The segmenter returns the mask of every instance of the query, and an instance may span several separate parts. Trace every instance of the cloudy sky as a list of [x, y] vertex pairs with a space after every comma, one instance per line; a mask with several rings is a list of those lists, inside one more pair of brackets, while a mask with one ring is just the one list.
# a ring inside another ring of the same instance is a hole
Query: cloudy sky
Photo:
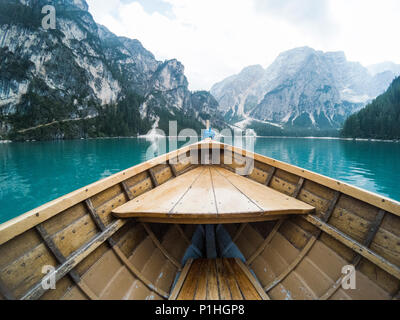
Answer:
[[265, 67], [272, 63], [280, 52], [300, 46], [308, 46], [325, 51], [344, 51], [349, 60], [358, 61], [365, 65], [388, 61], [400, 63], [400, 42], [397, 37], [400, 26], [400, 0], [201, 0], [87, 0], [90, 6], [89, 10], [97, 22], [104, 25], [117, 35], [137, 39], [160, 60], [176, 58], [182, 62], [192, 90], [209, 90], [212, 85], [228, 76], [235, 74], [248, 65], [260, 64]]

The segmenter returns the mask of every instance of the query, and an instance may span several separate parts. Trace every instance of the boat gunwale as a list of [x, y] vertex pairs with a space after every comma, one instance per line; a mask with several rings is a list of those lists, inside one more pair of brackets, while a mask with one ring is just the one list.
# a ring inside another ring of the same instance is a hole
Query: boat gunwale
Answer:
[[398, 216], [400, 216], [400, 202], [384, 196], [347, 183], [306, 169], [281, 161], [236, 147], [228, 145], [222, 144], [232, 151], [243, 156], [252, 157], [257, 161], [264, 163], [295, 175], [324, 186], [333, 190], [352, 197], [361, 201]]
[[76, 205], [85, 200], [133, 177], [160, 164], [167, 163], [168, 160], [176, 158], [190, 151], [195, 144], [193, 144], [149, 160], [119, 172], [115, 174], [78, 189], [72, 192], [53, 200], [12, 219], [0, 225], [0, 246], [17, 236], [29, 230], [39, 224]]
[[214, 141], [201, 141], [181, 148], [134, 166], [65, 195], [27, 212], [0, 225], [0, 245], [5, 243], [39, 224], [101, 192], [156, 166], [162, 164], [167, 164], [169, 160], [177, 158], [196, 148], [197, 150], [205, 148], [212, 149], [215, 145], [219, 149], [226, 150], [247, 157], [293, 174], [334, 190], [376, 207], [394, 215], [400, 216], [400, 202], [332, 178], [277, 160], [233, 146]]

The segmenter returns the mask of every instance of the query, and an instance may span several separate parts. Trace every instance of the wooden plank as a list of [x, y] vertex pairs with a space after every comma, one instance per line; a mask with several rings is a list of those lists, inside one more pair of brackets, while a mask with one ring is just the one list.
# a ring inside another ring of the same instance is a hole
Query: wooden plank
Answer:
[[378, 230], [381, 225], [386, 212], [384, 210], [380, 210], [376, 217], [376, 218], [371, 225], [365, 241], [363, 244], [364, 246], [369, 247], [378, 231]]
[[274, 221], [289, 218], [291, 215], [283, 215], [261, 216], [246, 216], [238, 215], [237, 217], [233, 217], [229, 215], [223, 218], [222, 215], [215, 218], [194, 217], [190, 218], [180, 218], [179, 215], [173, 215], [167, 218], [163, 217], [155, 218], [136, 218], [136, 221], [141, 222], [149, 223], [168, 224], [176, 224], [178, 223], [184, 225], [215, 224], [231, 224], [252, 223], [259, 222]]
[[151, 179], [152, 183], [154, 187], [158, 187], [159, 185], [159, 184], [155, 175], [152, 169], [150, 169], [152, 168], [148, 169], [148, 172]]
[[212, 259], [214, 260], [208, 260], [208, 268], [207, 293], [207, 300], [220, 300], [219, 289], [217, 276], [216, 263], [216, 259]]
[[154, 168], [154, 175], [158, 185], [161, 185], [169, 180], [173, 179], [174, 177], [170, 167], [168, 165], [164, 166], [159, 165], [158, 168], [162, 168], [157, 171], [156, 172], [156, 168]]
[[176, 300], [180, 292], [185, 281], [189, 271], [192, 265], [194, 260], [193, 259], [189, 259], [186, 263], [170, 295], [169, 300]]
[[234, 274], [235, 279], [240, 289], [245, 300], [261, 300], [261, 298], [257, 291], [241, 268], [237, 264], [235, 259], [227, 259], [227, 264], [229, 264], [231, 269]]
[[255, 167], [252, 172], [248, 177], [249, 178], [255, 181], [264, 185], [265, 185], [266, 181], [268, 177], [268, 173], [256, 167]]
[[279, 192], [270, 188], [264, 186], [254, 181], [242, 177], [222, 168], [217, 168], [216, 171], [223, 176], [236, 188], [261, 210], [261, 212], [265, 214], [302, 214], [311, 213], [315, 208], [290, 196], [286, 196]]
[[275, 174], [277, 169], [275, 168], [277, 167], [272, 167], [270, 170], [268, 177], [265, 184], [268, 188]]
[[300, 193], [301, 190], [305, 182], [305, 179], [301, 177], [299, 180], [298, 185], [297, 185], [295, 190], [292, 196], [295, 198], [297, 198]]
[[285, 163], [268, 157], [257, 154], [235, 147], [218, 143], [214, 143], [222, 149], [225, 149], [229, 151], [238, 153], [240, 155], [246, 155], [255, 160], [280, 169], [315, 182], [329, 188], [353, 197], [367, 203], [394, 214], [400, 216], [400, 204], [399, 202], [365, 190], [359, 188], [334, 179]]
[[[230, 223], [235, 219], [241, 221], [268, 221], [270, 215], [277, 215], [309, 212], [313, 211], [313, 207], [248, 179], [239, 176], [221, 168], [217, 169], [207, 166], [202, 168], [195, 169], [188, 173], [170, 181], [151, 191], [119, 207], [112, 212], [120, 218], [135, 217], [142, 221], [164, 223], [177, 219], [171, 223], [187, 223], [202, 224], [225, 223], [228, 218]], [[193, 219], [193, 222], [182, 222], [186, 219]], [[250, 187], [254, 190], [246, 190]], [[257, 205], [257, 202], [264, 206]], [[241, 179], [232, 183], [236, 179]]]
[[276, 191], [288, 196], [292, 196], [294, 191], [295, 189], [296, 191], [296, 184], [292, 184], [292, 183], [278, 176], [278, 172], [282, 172], [282, 170], [277, 170], [277, 172], [271, 182], [270, 187]]
[[[287, 277], [292, 270], [298, 265], [311, 250], [319, 238], [322, 233], [322, 230], [319, 230], [317, 234], [309, 240], [309, 241], [297, 258], [285, 270], [265, 287], [266, 291], [268, 291], [272, 289]], [[330, 202], [328, 209], [323, 217], [324, 222], [328, 221], [334, 210], [340, 198], [340, 192], [336, 192], [334, 198]], [[336, 291], [333, 291], [329, 294], [331, 295]], [[272, 237], [269, 241], [272, 241]], [[275, 233], [272, 235], [275, 235], [276, 231]], [[334, 286], [335, 288], [335, 283]]]
[[199, 167], [179, 177], [169, 181], [150, 191], [119, 207], [113, 211], [114, 215], [125, 218], [130, 217], [139, 217], [143, 216], [155, 218], [160, 217], [164, 217], [170, 213], [193, 184], [200, 176], [204, 172], [205, 168], [201, 168]]
[[42, 267], [45, 265], [55, 266], [57, 265], [57, 261], [52, 253], [48, 249], [45, 244], [42, 242], [32, 249], [24, 253], [15, 260], [9, 262], [5, 267], [1, 269], [1, 279], [6, 286], [11, 290], [14, 296], [18, 299], [22, 296], [34, 285], [43, 279]]
[[246, 264], [249, 266], [253, 263], [256, 258], [261, 254], [270, 243], [281, 226], [285, 220], [282, 219], [282, 220], [277, 221], [273, 229], [269, 234], [264, 241], [260, 246], [248, 260], [247, 258]]
[[267, 294], [261, 286], [259, 282], [257, 281], [249, 270], [239, 258], [235, 258], [236, 263], [241, 269], [247, 277], [257, 292], [263, 301], [264, 300], [270, 300], [269, 296]]
[[270, 283], [263, 288], [267, 292], [271, 290], [285, 279], [301, 262], [309, 252], [316, 241], [317, 239], [316, 237], [312, 237], [293, 262], [278, 276]]
[[[221, 174], [219, 170], [223, 170], [228, 173], [235, 174], [225, 169], [220, 168], [216, 169], [211, 167], [211, 176], [213, 184], [215, 196], [217, 203], [218, 215], [227, 214], [254, 213], [261, 213], [261, 208], [257, 206], [254, 202], [245, 195], [227, 179]], [[250, 181], [262, 187], [261, 185], [244, 177], [239, 177], [245, 181]]]
[[238, 285], [236, 281], [235, 275], [227, 259], [223, 259], [222, 262], [223, 265], [225, 278], [227, 282], [232, 298], [232, 300], [243, 300], [243, 297]]
[[148, 224], [144, 223], [142, 223], [143, 226], [146, 231], [156, 246], [169, 261], [180, 271], [182, 270], [182, 267], [180, 263], [173, 257], [172, 257], [160, 242], [154, 234]]
[[174, 164], [172, 164], [170, 160], [168, 160], [168, 164], [174, 176], [177, 177], [179, 176], [179, 174], [176, 169]]
[[191, 151], [209, 147], [224, 149], [254, 158], [255, 160], [291, 173], [322, 185], [331, 189], [336, 190], [377, 207], [400, 217], [400, 203], [396, 201], [381, 196], [324, 176], [263, 156], [251, 153], [247, 151], [234, 147], [215, 142], [207, 146], [202, 142], [172, 152], [128, 169], [57, 199], [46, 204], [12, 220], [0, 225], [0, 245], [61, 212], [83, 201], [92, 196], [153, 167]]
[[400, 268], [375, 253], [368, 248], [357, 242], [342, 232], [335, 228], [329, 225], [318, 218], [310, 215], [304, 217], [304, 219], [316, 226], [326, 233], [334, 238], [354, 251], [378, 266], [392, 275], [398, 279], [400, 279]]
[[137, 278], [147, 287], [152, 291], [153, 291], [161, 297], [165, 299], [168, 299], [169, 297], [168, 293], [157, 287], [142, 274], [128, 259], [120, 249], [116, 246], [115, 245], [112, 249], [116, 254], [117, 256], [133, 275]]
[[[42, 225], [37, 225], [36, 229], [49, 249], [54, 255], [60, 264], [65, 263], [66, 259], [51, 238]], [[89, 299], [94, 300], [98, 300], [99, 298], [82, 280], [77, 272], [73, 268], [69, 273], [72, 279], [79, 288]]]
[[125, 193], [127, 196], [129, 200], [130, 200], [134, 199], [134, 195], [133, 195], [125, 181], [124, 181], [122, 182], [121, 183], [121, 184]]
[[[55, 277], [56, 281], [60, 280], [76, 266], [85, 258], [96, 249], [103, 243], [123, 226], [127, 221], [118, 220], [112, 224], [103, 232], [95, 236], [94, 238], [72, 254], [66, 261], [55, 270]], [[33, 286], [20, 300], [32, 300], [39, 299], [47, 290], [42, 287], [41, 281]]]
[[91, 216], [95, 222], [95, 223], [100, 230], [104, 230], [106, 228], [104, 224], [100, 218], [97, 212], [92, 203], [91, 199], [90, 198], [86, 200], [85, 199], [85, 203]]
[[[378, 231], [379, 227], [381, 224], [385, 215], [385, 211], [384, 210], [380, 210], [376, 217], [376, 218], [371, 225], [369, 231], [365, 240], [362, 246], [369, 247]], [[341, 286], [345, 275], [341, 275], [335, 283], [329, 288], [325, 294], [320, 297], [320, 300], [327, 300], [333, 296]], [[352, 260], [352, 264], [356, 269], [361, 262], [362, 256], [363, 255], [357, 254], [353, 261]]]
[[87, 186], [54, 200], [28, 212], [5, 223], [0, 225], [0, 245], [15, 237], [20, 234], [45, 221], [63, 211], [105, 190], [114, 186], [119, 183], [145, 171], [170, 159], [175, 158], [186, 153], [192, 149], [197, 149], [199, 144], [194, 144], [155, 158], [125, 170], [99, 181]]
[[217, 215], [218, 213], [211, 176], [210, 168], [205, 168], [205, 169], [198, 178], [191, 186], [185, 195], [183, 196], [170, 213], [172, 214], [174, 213], [178, 214], [182, 213], [201, 214], [213, 215]]
[[193, 262], [189, 272], [183, 285], [179, 295], [178, 294], [177, 300], [193, 300], [196, 293], [198, 278], [198, 274], [200, 271], [200, 267], [201, 263], [197, 260]]
[[[128, 259], [122, 251], [117, 245], [115, 241], [111, 237], [106, 240], [110, 245], [112, 250], [117, 256], [122, 263], [122, 264], [126, 266], [130, 273], [137, 278], [146, 286], [151, 290], [155, 291], [159, 296], [166, 299], [168, 298], [168, 294], [162, 290], [158, 288], [150, 281], [135, 267], [130, 263]], [[101, 220], [95, 208], [94, 208], [90, 199], [86, 199], [86, 204], [90, 213], [99, 229], [103, 231], [107, 229]], [[145, 225], [143, 225], [147, 233], [150, 230], [147, 230]], [[178, 262], [178, 268], [180, 271], [180, 265]], [[154, 239], [155, 237], [153, 233]]]
[[339, 201], [341, 194], [341, 193], [337, 191], [335, 194], [334, 198], [331, 201], [327, 211], [325, 213], [322, 218], [322, 221], [326, 223], [328, 222], [334, 211], [336, 206]]
[[217, 278], [219, 286], [219, 292], [221, 301], [222, 300], [232, 300], [232, 296], [228, 285], [226, 277], [226, 272], [223, 263], [222, 259], [218, 258], [215, 262], [216, 266]]
[[90, 197], [94, 207], [98, 208], [102, 206], [111, 201], [119, 196], [123, 196], [123, 192], [122, 188], [120, 184], [117, 184], [97, 194], [92, 197]]
[[199, 264], [199, 270], [197, 274], [198, 279], [196, 292], [195, 293], [194, 300], [206, 300], [207, 294], [207, 288], [208, 268], [208, 259], [200, 259], [195, 262]]
[[[87, 210], [84, 203], [80, 203], [66, 210], [46, 221], [42, 224], [43, 226], [49, 234], [55, 234], [61, 231], [66, 228], [73, 223], [87, 214]], [[30, 229], [33, 230], [35, 229]]]
[[48, 248], [53, 254], [60, 264], [61, 263], [65, 262], [65, 257], [58, 248], [53, 241], [50, 236], [46, 231], [42, 225], [39, 225], [35, 227], [37, 231]]
[[[340, 198], [341, 194], [340, 192], [336, 191], [334, 196], [332, 200], [331, 200], [328, 208], [321, 220], [326, 223], [330, 218], [333, 213], [336, 206]], [[321, 295], [320, 300], [326, 300], [335, 293], [340, 286], [341, 284], [341, 280], [343, 279], [343, 275], [337, 282], [333, 284], [331, 288], [322, 296]], [[311, 250], [321, 235], [323, 230], [319, 230], [316, 236], [310, 239], [310, 243], [309, 241], [310, 246], [307, 251], [307, 253]], [[279, 276], [270, 283], [273, 284], [279, 280]], [[284, 276], [284, 278], [288, 275], [283, 272], [280, 277]], [[296, 265], [297, 266], [302, 260], [305, 256], [305, 254]], [[278, 282], [280, 282], [284, 279], [282, 279]], [[267, 285], [268, 288], [271, 285]]]

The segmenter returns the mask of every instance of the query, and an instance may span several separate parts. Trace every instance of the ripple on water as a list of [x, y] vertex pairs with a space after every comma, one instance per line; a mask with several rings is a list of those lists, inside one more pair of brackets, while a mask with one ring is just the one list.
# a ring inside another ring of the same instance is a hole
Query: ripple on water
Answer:
[[[0, 223], [8, 220], [47, 202], [82, 187], [147, 160], [146, 152], [151, 143], [142, 139], [105, 139], [103, 140], [89, 140], [0, 144]], [[255, 152], [298, 166], [395, 199], [400, 201], [400, 189], [397, 184], [400, 179], [400, 144], [396, 143], [362, 142], [314, 139], [257, 138], [255, 142]]]

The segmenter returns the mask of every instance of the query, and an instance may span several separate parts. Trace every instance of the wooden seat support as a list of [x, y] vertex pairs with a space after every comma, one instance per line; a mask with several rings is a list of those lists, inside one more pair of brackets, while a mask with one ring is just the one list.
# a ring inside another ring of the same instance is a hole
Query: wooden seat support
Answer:
[[246, 222], [277, 220], [288, 215], [299, 214], [308, 214], [314, 212], [314, 207], [277, 191], [218, 166], [201, 166], [169, 181], [146, 193], [113, 210], [113, 214], [120, 218], [137, 218], [142, 222], [202, 224], [233, 223], [237, 221]]
[[240, 259], [236, 258], [232, 259], [206, 259], [188, 260], [170, 296], [169, 300], [269, 300], [268, 296], [264, 291], [258, 281]]

